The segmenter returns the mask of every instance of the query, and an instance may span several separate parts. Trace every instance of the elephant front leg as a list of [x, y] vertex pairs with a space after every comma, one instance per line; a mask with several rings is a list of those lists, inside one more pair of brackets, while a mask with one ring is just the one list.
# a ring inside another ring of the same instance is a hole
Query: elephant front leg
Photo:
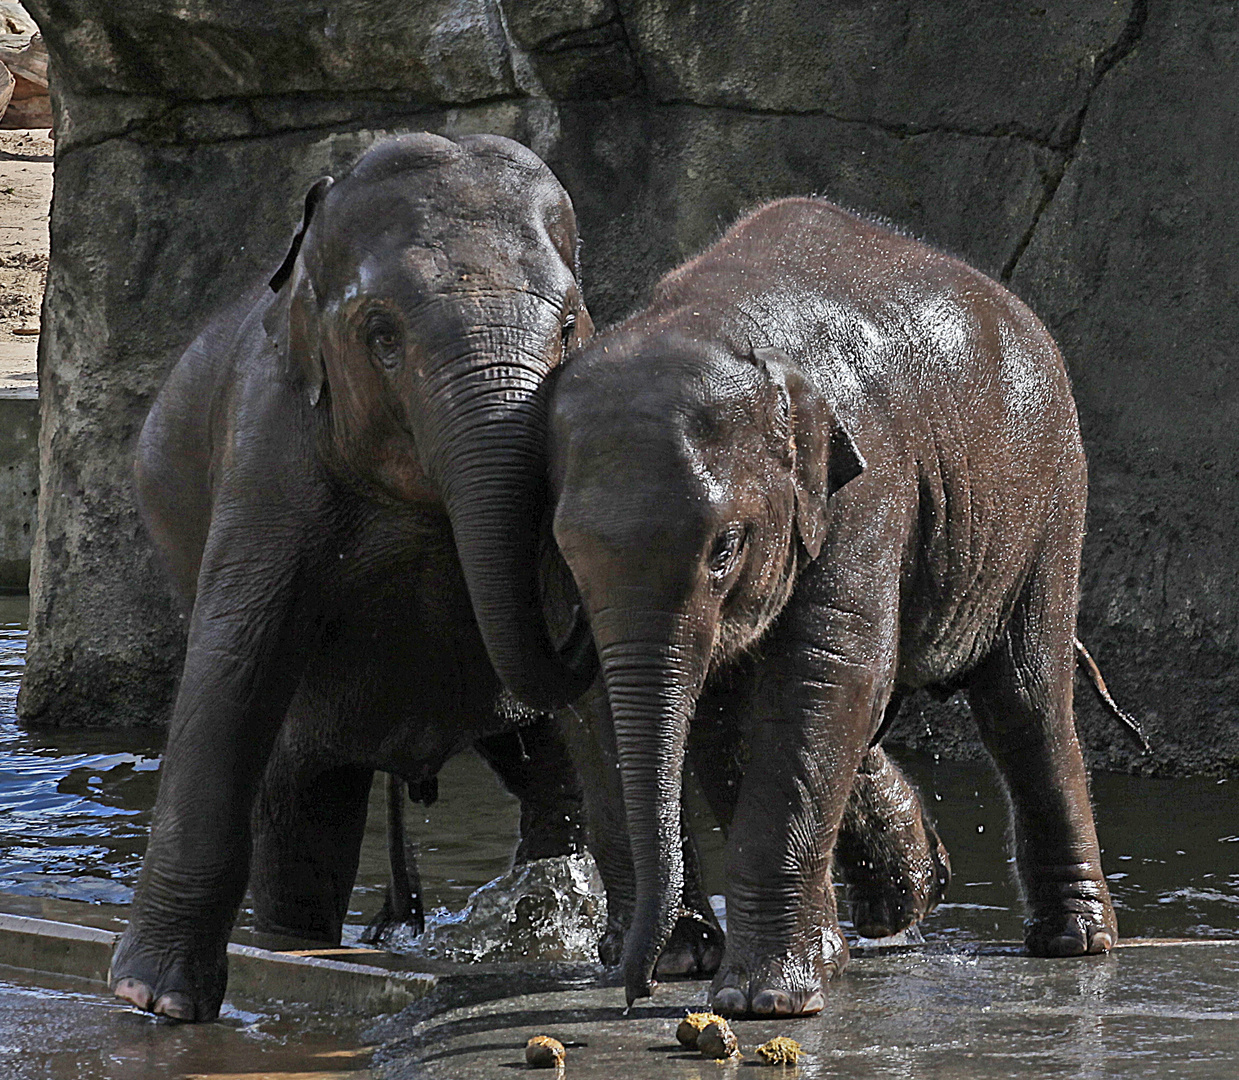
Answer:
[[521, 801], [520, 838], [514, 858], [514, 864], [576, 853], [584, 848], [583, 817], [583, 798], [581, 784], [560, 725], [551, 715], [540, 714], [534, 721], [509, 731], [479, 739], [474, 747], [496, 774], [506, 789]]
[[856, 932], [868, 938], [886, 937], [907, 929], [925, 918], [944, 897], [950, 880], [950, 858], [926, 813], [919, 793], [880, 746], [873, 746], [862, 761], [844, 813], [835, 850], [835, 858], [847, 887], [850, 912]]
[[[846, 883], [852, 918], [858, 933], [870, 937], [884, 937], [903, 931], [928, 915], [944, 897], [950, 878], [950, 858], [927, 814], [918, 791], [880, 746], [872, 746], [860, 764], [841, 822], [834, 853], [835, 862]], [[723, 685], [701, 696], [689, 744], [689, 757], [713, 813], [726, 832], [730, 830], [749, 752], [733, 714], [734, 704], [753, 675], [744, 671]], [[898, 709], [899, 701], [893, 696], [885, 709], [888, 720]]]
[[825, 983], [842, 971], [848, 960], [848, 948], [839, 927], [830, 873], [831, 855], [858, 766], [884, 703], [890, 660], [850, 663], [848, 656], [873, 657], [880, 651], [857, 638], [854, 628], [835, 634], [817, 618], [806, 625], [793, 616], [768, 650], [749, 725], [750, 760], [735, 809], [727, 852], [727, 949], [711, 990], [711, 1006], [722, 1015], [807, 1015], [823, 1009]]
[[295, 613], [290, 590], [297, 561], [283, 552], [273, 553], [283, 561], [264, 580], [262, 565], [246, 565], [243, 581], [218, 579], [242, 562], [243, 540], [233, 536], [216, 564], [206, 559], [190, 630], [186, 661], [169, 733], [150, 838], [128, 925], [114, 952], [109, 981], [115, 995], [138, 1007], [180, 1020], [210, 1020], [217, 1015], [225, 990], [228, 940], [249, 872], [251, 808], [276, 734], [302, 670], [311, 619]]
[[655, 966], [655, 977], [665, 979], [710, 977], [717, 971], [724, 951], [725, 937], [711, 906], [702, 882], [699, 856], [694, 838], [687, 825], [687, 813], [681, 804], [681, 842], [684, 871], [684, 883], [680, 916]]

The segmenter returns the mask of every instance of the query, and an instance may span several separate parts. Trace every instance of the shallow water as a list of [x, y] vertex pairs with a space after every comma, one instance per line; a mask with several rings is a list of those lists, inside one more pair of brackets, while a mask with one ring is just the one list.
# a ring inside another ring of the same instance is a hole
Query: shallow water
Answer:
[[[26, 599], [0, 597], [0, 891], [106, 903], [127, 903], [139, 870], [158, 780], [160, 735], [156, 732], [26, 731], [17, 725], [13, 708], [23, 663]], [[1239, 778], [1153, 779], [1103, 774], [1093, 777], [1093, 795], [1104, 860], [1124, 936], [1232, 937], [1239, 928]], [[940, 762], [894, 751], [932, 804], [955, 871], [948, 898], [922, 928], [927, 940], [967, 942], [1019, 938], [1022, 917], [1007, 856], [1005, 799], [992, 771], [984, 765]], [[519, 807], [477, 757], [463, 754], [444, 767], [437, 804], [407, 809], [408, 828], [417, 841], [427, 911], [462, 909], [471, 891], [507, 871], [518, 828]], [[377, 782], [350, 918], [355, 934], [380, 905], [387, 872], [382, 785]], [[702, 848], [709, 892], [721, 894], [721, 835], [703, 820]]]

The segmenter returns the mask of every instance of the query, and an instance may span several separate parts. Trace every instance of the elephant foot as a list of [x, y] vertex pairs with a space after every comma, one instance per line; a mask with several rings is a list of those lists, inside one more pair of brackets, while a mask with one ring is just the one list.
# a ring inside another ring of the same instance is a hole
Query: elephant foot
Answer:
[[837, 927], [823, 935], [823, 946], [826, 952], [817, 962], [808, 964], [786, 956], [758, 967], [729, 963], [726, 956], [711, 988], [710, 1009], [726, 1017], [763, 1016], [791, 1017], [813, 1015], [824, 1009], [824, 985], [843, 971], [848, 959], [847, 944]]
[[[680, 917], [656, 965], [655, 976], [663, 979], [710, 977], [718, 970], [724, 952], [725, 940], [723, 932], [713, 917], [691, 912]], [[609, 921], [607, 928], [599, 942], [598, 948], [599, 960], [606, 968], [615, 968], [622, 962], [626, 927], [618, 923]]]
[[835, 866], [848, 887], [847, 894], [855, 931], [866, 937], [887, 937], [907, 929], [926, 917], [943, 898], [950, 880], [950, 858], [929, 818], [920, 793], [879, 745], [869, 749], [856, 774], [834, 849]]
[[625, 925], [610, 917], [607, 926], [598, 944], [599, 963], [608, 968], [614, 968], [621, 963], [623, 953], [625, 933]]
[[131, 926], [121, 938], [114, 955], [108, 982], [116, 997], [139, 1009], [182, 1022], [201, 1022], [213, 1020], [218, 1016], [226, 983], [226, 950], [220, 949], [216, 957], [205, 962], [174, 951], [145, 945]]
[[951, 878], [951, 870], [949, 854], [933, 827], [922, 819], [915, 844], [903, 847], [886, 874], [874, 874], [861, 867], [849, 868], [847, 875], [849, 908], [856, 933], [867, 938], [882, 938], [897, 934], [917, 924], [929, 915], [945, 897]]
[[1117, 921], [1104, 880], [1083, 879], [1042, 883], [1035, 889], [1031, 915], [1025, 922], [1025, 946], [1030, 955], [1042, 957], [1069, 957], [1104, 954], [1110, 951], [1118, 941]]
[[670, 938], [656, 964], [655, 974], [660, 979], [699, 978], [711, 976], [718, 970], [724, 953], [725, 943], [724, 934], [715, 921], [699, 914], [685, 914], [679, 918]]

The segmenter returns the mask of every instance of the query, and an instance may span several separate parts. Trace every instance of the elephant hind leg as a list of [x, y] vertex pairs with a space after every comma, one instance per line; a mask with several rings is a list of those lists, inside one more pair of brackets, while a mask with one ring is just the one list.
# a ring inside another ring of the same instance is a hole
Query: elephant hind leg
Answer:
[[373, 771], [347, 764], [320, 771], [296, 770], [282, 757], [272, 760], [254, 815], [254, 848], [250, 884], [257, 930], [338, 945], [356, 876], [364, 833]]
[[1076, 591], [1073, 579], [1036, 568], [1000, 642], [972, 676], [967, 694], [984, 743], [998, 767], [1010, 798], [1017, 867], [1030, 912], [1025, 925], [1025, 945], [1033, 956], [1069, 956], [1110, 951], [1117, 940], [1117, 924], [1103, 872], [1087, 785], [1087, 775], [1074, 724], [1072, 694], [1075, 664], [1074, 625]]
[[873, 746], [862, 761], [843, 816], [835, 850], [836, 865], [845, 883], [855, 931], [865, 937], [886, 937], [907, 929], [925, 918], [943, 898], [950, 880], [950, 859], [927, 814], [918, 791], [880, 746]]

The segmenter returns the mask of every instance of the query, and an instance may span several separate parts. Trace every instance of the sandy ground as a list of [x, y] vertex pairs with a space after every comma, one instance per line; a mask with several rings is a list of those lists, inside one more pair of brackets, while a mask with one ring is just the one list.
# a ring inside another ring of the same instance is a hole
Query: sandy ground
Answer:
[[53, 143], [44, 129], [0, 131], [0, 396], [33, 394], [37, 386], [36, 365], [40, 308], [48, 264], [48, 216], [52, 184]]

